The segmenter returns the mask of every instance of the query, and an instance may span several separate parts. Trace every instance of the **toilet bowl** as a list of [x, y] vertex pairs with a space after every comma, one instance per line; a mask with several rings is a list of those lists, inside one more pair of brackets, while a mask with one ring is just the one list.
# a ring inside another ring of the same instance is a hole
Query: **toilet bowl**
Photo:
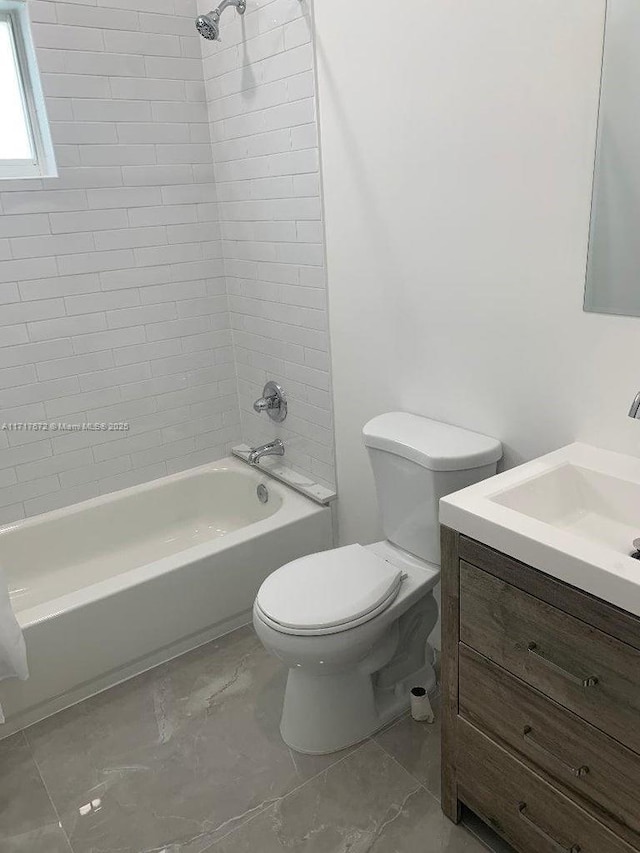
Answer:
[[[297, 588], [288, 581], [288, 595], [303, 595], [318, 584], [329, 561], [348, 574], [348, 565], [374, 566], [377, 562], [392, 578], [394, 571], [400, 574], [399, 588], [387, 600], [347, 622], [319, 627], [286, 627], [276, 621], [280, 609], [271, 607], [271, 615], [263, 610], [264, 586], [254, 605], [253, 619], [256, 632], [263, 643], [289, 670], [280, 731], [287, 745], [300, 752], [320, 754], [337, 750], [361, 740], [406, 710], [408, 692], [415, 683], [434, 689], [436, 681], [432, 662], [426, 658], [427, 638], [437, 623], [438, 610], [433, 591], [441, 574], [439, 568], [402, 552], [390, 543], [381, 542], [364, 548], [358, 545], [301, 558], [286, 567], [300, 572], [300, 584]], [[335, 588], [335, 601], [343, 604], [340, 589]], [[274, 588], [277, 581], [277, 572], [271, 576]]]
[[386, 540], [367, 546], [351, 545], [303, 557], [273, 572], [260, 588], [253, 607], [253, 625], [264, 646], [289, 668], [280, 731], [286, 744], [299, 752], [317, 754], [332, 752], [363, 740], [409, 708], [411, 687], [420, 686], [432, 691], [436, 684], [432, 650], [427, 641], [438, 621], [438, 608], [433, 592], [440, 576], [439, 559], [438, 498], [495, 473], [502, 446], [494, 439], [407, 413], [392, 413], [375, 418], [364, 427], [364, 440], [371, 457]]

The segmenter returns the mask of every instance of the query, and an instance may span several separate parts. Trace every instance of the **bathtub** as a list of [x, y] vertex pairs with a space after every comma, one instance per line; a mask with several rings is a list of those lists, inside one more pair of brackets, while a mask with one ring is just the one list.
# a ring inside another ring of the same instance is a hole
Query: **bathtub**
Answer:
[[[231, 457], [223, 460], [0, 528], [0, 558], [8, 579], [13, 606], [26, 638], [31, 678], [26, 682], [8, 681], [0, 683], [0, 700], [8, 720], [0, 729], [0, 738], [119, 682], [249, 622], [255, 593], [266, 576], [284, 563], [306, 554], [333, 547], [331, 511]], [[261, 483], [268, 489], [268, 502], [261, 502], [256, 491]]]

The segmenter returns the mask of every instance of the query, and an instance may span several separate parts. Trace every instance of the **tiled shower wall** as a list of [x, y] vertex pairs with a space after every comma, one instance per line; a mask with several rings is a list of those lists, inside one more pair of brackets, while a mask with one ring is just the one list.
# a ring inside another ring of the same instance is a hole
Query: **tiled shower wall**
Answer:
[[[330, 484], [334, 482], [332, 418], [324, 256], [310, 0], [250, 0], [242, 18], [233, 10], [224, 12], [220, 43], [202, 43], [214, 155], [214, 165], [238, 380], [243, 439], [253, 445], [280, 435], [286, 444], [288, 464], [316, 479]], [[279, 379], [290, 397], [290, 413], [284, 425], [277, 425], [253, 412], [252, 405], [267, 379]]]
[[0, 197], [0, 422], [130, 422], [129, 432], [0, 431], [0, 523], [65, 505], [223, 456], [239, 433], [237, 391], [213, 177], [212, 159], [199, 38], [193, 28], [194, 0], [84, 0], [77, 2], [34, 0], [29, 4], [60, 173], [58, 180], [2, 182]]
[[[284, 436], [289, 464], [316, 479], [333, 482], [331, 414], [310, 18], [300, 0], [251, 1], [242, 21], [233, 10], [225, 12], [224, 43], [210, 45], [194, 33], [195, 0], [33, 0], [29, 3], [61, 177], [42, 181], [2, 182], [0, 190], [0, 422], [129, 422], [128, 432], [0, 430], [0, 524], [220, 458], [234, 444]], [[250, 407], [268, 377], [282, 380], [292, 405], [284, 430], [253, 414]]]

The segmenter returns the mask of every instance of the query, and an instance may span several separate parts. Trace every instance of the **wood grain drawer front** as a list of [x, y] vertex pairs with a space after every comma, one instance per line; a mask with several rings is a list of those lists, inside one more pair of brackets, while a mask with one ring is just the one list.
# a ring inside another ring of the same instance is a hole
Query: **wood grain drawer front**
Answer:
[[459, 648], [459, 714], [506, 744], [561, 784], [563, 790], [580, 799], [584, 805], [615, 832], [622, 834], [630, 843], [640, 845], [640, 760], [636, 754], [481, 656], [461, 644]]
[[640, 754], [640, 652], [579, 620], [487, 573], [461, 561], [460, 566], [460, 641], [493, 661]]
[[638, 851], [615, 835], [572, 801], [463, 719], [458, 718], [456, 758], [459, 798], [494, 828], [521, 853], [630, 853]]

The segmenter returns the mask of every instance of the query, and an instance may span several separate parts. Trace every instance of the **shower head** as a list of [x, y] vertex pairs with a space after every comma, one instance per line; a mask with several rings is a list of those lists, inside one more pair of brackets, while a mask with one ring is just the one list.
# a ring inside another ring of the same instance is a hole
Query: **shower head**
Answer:
[[199, 16], [196, 20], [196, 28], [202, 37], [208, 40], [218, 40], [220, 30], [219, 23], [222, 12], [229, 6], [235, 6], [238, 14], [243, 15], [246, 9], [246, 0], [222, 0], [219, 6], [215, 9], [205, 14]]
[[209, 13], [199, 16], [196, 20], [196, 28], [202, 37], [208, 40], [217, 40], [219, 36], [219, 12], [215, 18], [215, 12], [213, 11]]

